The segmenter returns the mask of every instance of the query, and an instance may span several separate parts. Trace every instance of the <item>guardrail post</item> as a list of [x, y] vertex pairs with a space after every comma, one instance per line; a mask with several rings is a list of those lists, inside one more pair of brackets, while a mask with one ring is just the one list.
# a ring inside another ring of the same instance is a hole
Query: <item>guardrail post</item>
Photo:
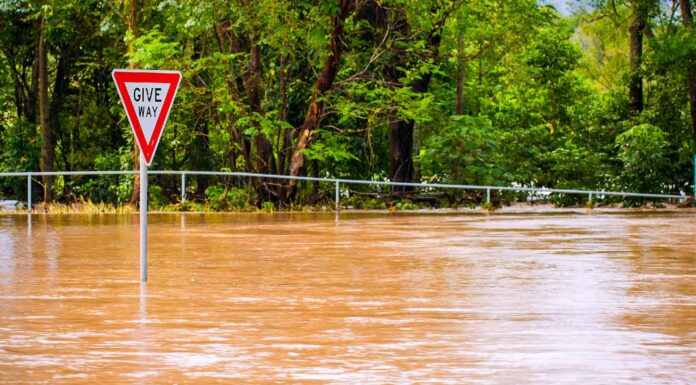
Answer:
[[339, 186], [340, 182], [338, 181], [336, 181], [335, 190], [335, 210], [338, 211], [340, 210], [340, 193]]
[[591, 193], [590, 191], [589, 196], [588, 202], [591, 203], [592, 203], [592, 191]]
[[182, 172], [181, 177], [181, 203], [184, 203], [186, 198], [186, 193], [185, 195], [186, 189], [186, 174]]
[[31, 174], [30, 172], [27, 176], [27, 201], [28, 213], [31, 214], [32, 210], [32, 189], [31, 178]]
[[490, 188], [487, 188], [486, 191], [486, 202], [489, 203], [490, 203]]

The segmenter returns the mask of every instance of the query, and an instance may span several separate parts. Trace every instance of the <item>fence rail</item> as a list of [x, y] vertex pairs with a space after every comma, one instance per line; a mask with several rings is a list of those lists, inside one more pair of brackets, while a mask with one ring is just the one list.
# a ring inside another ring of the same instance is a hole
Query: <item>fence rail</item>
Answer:
[[[459, 189], [464, 190], [480, 190], [486, 192], [486, 202], [490, 202], [490, 191], [511, 191], [532, 192], [544, 194], [558, 193], [569, 194], [587, 195], [590, 202], [594, 196], [615, 196], [681, 200], [686, 199], [687, 195], [654, 194], [617, 191], [561, 189], [503, 186], [470, 185], [431, 183], [410, 183], [400, 182], [356, 180], [336, 178], [325, 178], [266, 174], [243, 172], [198, 171], [149, 170], [147, 174], [164, 175], [181, 175], [181, 201], [185, 203], [186, 195], [186, 175], [221, 176], [232, 176], [256, 178], [309, 181], [326, 182], [335, 184], [335, 200], [336, 210], [339, 210], [340, 192], [340, 184], [371, 185], [428, 188]], [[30, 214], [32, 203], [31, 199], [32, 189], [32, 177], [45, 176], [135, 175], [140, 171], [134, 170], [125, 171], [66, 171], [44, 172], [0, 172], [0, 177], [27, 177], [27, 204]]]

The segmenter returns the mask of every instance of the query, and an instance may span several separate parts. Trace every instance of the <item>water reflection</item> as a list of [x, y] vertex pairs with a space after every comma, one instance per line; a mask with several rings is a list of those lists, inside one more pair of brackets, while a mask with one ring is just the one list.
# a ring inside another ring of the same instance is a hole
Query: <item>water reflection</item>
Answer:
[[138, 284], [138, 216], [43, 216], [27, 243], [28, 222], [18, 217], [0, 217], [0, 383], [53, 383], [79, 380], [97, 383], [335, 383], [342, 384], [425, 383], [560, 384], [655, 383], [695, 383], [693, 350], [696, 346], [696, 287], [695, 217], [675, 214], [609, 215], [602, 214], [453, 216], [449, 215], [360, 215], [345, 213], [331, 214], [151, 215], [150, 220], [150, 283]]
[[0, 289], [11, 286], [11, 281], [14, 275], [14, 271], [16, 266], [15, 259], [15, 242], [9, 230], [7, 230], [7, 221], [0, 217], [0, 221], [4, 226], [0, 226]]
[[147, 321], [147, 282], [140, 282], [140, 296], [139, 294], [140, 302], [140, 317], [141, 325], [145, 325]]

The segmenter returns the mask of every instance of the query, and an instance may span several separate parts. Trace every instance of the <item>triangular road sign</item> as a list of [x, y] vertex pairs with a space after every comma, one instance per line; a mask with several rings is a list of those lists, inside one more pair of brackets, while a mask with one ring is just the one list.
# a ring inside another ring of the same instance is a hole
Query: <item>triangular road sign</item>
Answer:
[[143, 157], [147, 165], [151, 163], [160, 140], [163, 128], [166, 122], [181, 79], [181, 73], [177, 71], [127, 70], [116, 69], [111, 73]]

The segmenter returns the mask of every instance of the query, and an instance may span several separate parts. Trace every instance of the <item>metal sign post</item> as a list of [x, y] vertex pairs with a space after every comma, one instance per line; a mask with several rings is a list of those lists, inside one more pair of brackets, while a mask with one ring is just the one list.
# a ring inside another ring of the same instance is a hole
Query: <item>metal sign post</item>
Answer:
[[693, 157], [693, 165], [694, 169], [693, 182], [693, 191], [695, 198], [696, 196], [696, 154], [694, 154]]
[[181, 73], [176, 71], [115, 70], [111, 73], [132, 129], [137, 143], [140, 149], [140, 208], [139, 212], [140, 226], [140, 282], [147, 282], [148, 277], [147, 270], [148, 183], [147, 175], [148, 167], [152, 162], [181, 80]]
[[140, 167], [140, 207], [139, 211], [140, 217], [140, 276], [141, 282], [147, 282], [147, 238], [148, 216], [148, 182], [147, 173], [148, 165], [141, 154]]

